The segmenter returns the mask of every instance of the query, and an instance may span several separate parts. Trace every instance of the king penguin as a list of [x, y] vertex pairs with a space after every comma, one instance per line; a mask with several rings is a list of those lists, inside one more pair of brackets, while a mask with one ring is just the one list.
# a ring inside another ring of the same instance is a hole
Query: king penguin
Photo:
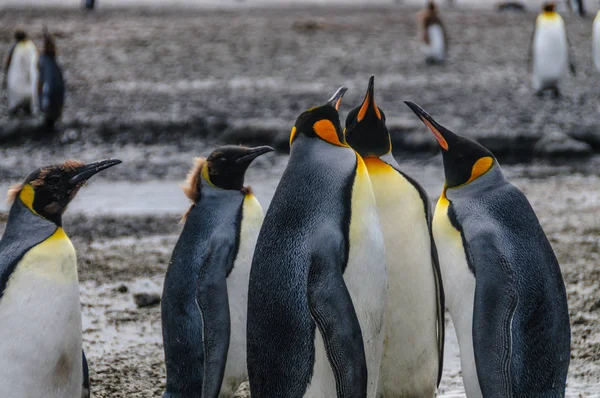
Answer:
[[575, 69], [573, 58], [571, 53], [565, 24], [560, 14], [555, 11], [556, 7], [555, 3], [549, 2], [542, 5], [542, 11], [536, 19], [531, 41], [529, 55], [529, 62], [532, 73], [532, 85], [537, 95], [541, 95], [545, 90], [550, 90], [555, 98], [560, 96], [559, 84], [569, 68], [574, 75]]
[[346, 139], [349, 145], [363, 157], [371, 180], [377, 204], [378, 213], [385, 242], [386, 260], [389, 280], [388, 285], [388, 301], [386, 321], [386, 337], [380, 374], [379, 395], [386, 397], [433, 397], [440, 380], [443, 364], [444, 330], [444, 297], [437, 253], [431, 232], [431, 208], [427, 194], [417, 182], [401, 171], [392, 154], [392, 147], [384, 113], [376, 104], [374, 93], [374, 77], [370, 77], [366, 95], [361, 105], [351, 110], [346, 119]]
[[364, 160], [345, 143], [337, 109], [346, 89], [342, 87], [325, 105], [310, 108], [298, 117], [290, 134], [290, 154], [289, 161], [276, 190], [259, 235], [251, 268], [248, 304], [248, 368], [252, 398], [288, 397], [376, 397], [383, 346], [387, 283], [384, 242], [379, 223], [375, 198]]
[[600, 12], [599, 10], [593, 22], [592, 42], [593, 48], [592, 50], [595, 68], [600, 72]]
[[442, 149], [445, 177], [445, 183], [434, 214], [433, 232], [439, 256], [447, 303], [458, 337], [464, 385], [467, 397], [563, 397], [570, 358], [570, 328], [566, 292], [560, 268], [551, 246], [531, 206], [523, 193], [506, 180], [497, 161], [491, 152], [474, 141], [458, 135], [443, 127], [416, 104], [407, 101], [409, 106], [431, 131]]
[[198, 159], [190, 173], [184, 191], [193, 204], [185, 216], [185, 225], [174, 250], [165, 279], [162, 306], [162, 328], [167, 371], [167, 384], [165, 398], [194, 398], [231, 397], [241, 383], [247, 379], [246, 353], [246, 326], [248, 282], [253, 251], [263, 217], [262, 208], [249, 187], [243, 187], [245, 173], [251, 162], [259, 156], [274, 149], [267, 146], [251, 148], [236, 146], [223, 146], [214, 150], [206, 160]]
[[440, 64], [445, 62], [448, 49], [448, 39], [446, 31], [439, 15], [438, 9], [434, 1], [429, 1], [426, 7], [420, 11], [418, 16], [419, 32], [422, 50], [426, 57], [427, 64]]
[[8, 99], [9, 114], [14, 115], [20, 110], [28, 114], [32, 114], [34, 88], [37, 83], [37, 67], [38, 56], [36, 46], [32, 41], [28, 39], [26, 32], [20, 29], [17, 29], [14, 36], [15, 40], [6, 58], [3, 82], [3, 88], [7, 89]]
[[31, 173], [23, 183], [11, 188], [8, 199], [13, 200], [5, 232], [0, 242], [0, 396], [17, 398], [40, 397], [49, 398], [82, 397], [86, 363], [82, 348], [82, 327], [76, 254], [72, 244], [62, 227], [62, 215], [70, 202], [84, 183], [95, 174], [121, 162], [115, 158], [85, 165], [77, 161], [68, 161], [62, 164], [41, 168]]
[[56, 48], [54, 40], [49, 32], [45, 30], [44, 35], [44, 46], [43, 51], [39, 58], [38, 66], [39, 76], [37, 91], [39, 105], [39, 109], [44, 115], [45, 125], [47, 129], [52, 130], [56, 122], [60, 119], [63, 109], [65, 93], [65, 85], [61, 69], [56, 60]]

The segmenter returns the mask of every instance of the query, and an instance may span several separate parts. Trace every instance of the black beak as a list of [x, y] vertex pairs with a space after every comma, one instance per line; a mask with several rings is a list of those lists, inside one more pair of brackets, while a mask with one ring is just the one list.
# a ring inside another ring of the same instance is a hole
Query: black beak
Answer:
[[448, 130], [435, 121], [426, 111], [416, 104], [410, 101], [405, 101], [405, 103], [421, 120], [431, 131], [435, 137], [439, 144], [444, 150], [448, 150], [448, 144], [445, 135], [450, 135]]
[[357, 117], [357, 121], [360, 122], [366, 115], [369, 109], [375, 112], [377, 118], [381, 121], [382, 117], [378, 107], [375, 101], [374, 94], [374, 76], [371, 76], [369, 80], [368, 89], [358, 114]]
[[336, 91], [336, 93], [328, 100], [328, 104], [332, 106], [337, 110], [339, 110], [339, 106], [344, 95], [347, 91], [349, 89], [343, 86]]
[[91, 163], [83, 166], [77, 169], [76, 174], [69, 180], [69, 184], [76, 185], [86, 181], [94, 175], [101, 171], [116, 165], [122, 163], [121, 160], [115, 159], [108, 159], [100, 161]]
[[251, 163], [253, 160], [259, 156], [274, 150], [271, 146], [260, 146], [259, 147], [249, 148], [247, 149], [246, 154], [236, 159], [236, 164], [241, 164], [239, 163], [247, 164]]

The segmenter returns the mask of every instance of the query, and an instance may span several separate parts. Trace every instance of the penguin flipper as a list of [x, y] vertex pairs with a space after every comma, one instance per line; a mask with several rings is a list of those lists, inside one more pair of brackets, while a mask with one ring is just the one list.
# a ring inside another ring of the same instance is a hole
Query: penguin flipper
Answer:
[[311, 315], [321, 334], [329, 361], [335, 376], [337, 393], [338, 398], [361, 397], [366, 397], [368, 377], [362, 334], [359, 322], [348, 290], [343, 279], [341, 259], [345, 258], [343, 241], [340, 232], [330, 232], [317, 235], [309, 269], [307, 291], [308, 304]]
[[91, 393], [89, 375], [89, 370], [87, 360], [84, 352], [82, 349], [82, 362], [83, 378], [82, 391], [81, 398], [89, 398], [91, 397]]
[[9, 51], [5, 60], [3, 77], [2, 88], [5, 89], [7, 88], [7, 84], [8, 72], [12, 59], [13, 53], [16, 47], [17, 43], [14, 43], [11, 47]]
[[480, 241], [469, 244], [474, 262], [486, 266], [477, 268], [473, 320], [473, 343], [477, 373], [483, 395], [487, 397], [512, 396], [511, 358], [512, 352], [512, 322], [518, 301], [518, 295], [514, 287], [515, 279], [512, 267], [509, 261], [495, 245], [493, 236], [482, 234]]
[[226, 280], [228, 266], [232, 261], [231, 257], [233, 253], [233, 243], [231, 239], [226, 237], [213, 237], [208, 245], [208, 252], [199, 272], [196, 287], [196, 300], [201, 313], [203, 326], [204, 368], [202, 391], [202, 398], [216, 398], [219, 394], [225, 370], [230, 338], [230, 320], [228, 296]]

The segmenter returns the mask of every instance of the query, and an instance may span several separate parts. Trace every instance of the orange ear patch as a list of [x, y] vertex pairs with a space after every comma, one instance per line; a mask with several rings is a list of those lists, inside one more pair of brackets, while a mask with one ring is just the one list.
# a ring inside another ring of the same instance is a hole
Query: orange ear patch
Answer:
[[290, 148], [291, 146], [293, 141], [296, 135], [296, 127], [294, 126], [291, 131], [289, 141]]
[[471, 182], [485, 173], [492, 167], [493, 163], [493, 158], [488, 156], [480, 158], [476, 161], [472, 168], [471, 175], [469, 179], [465, 184], [467, 184]]
[[424, 123], [430, 130], [431, 131], [441, 147], [445, 150], [448, 150], [448, 145], [445, 139], [437, 129], [427, 120], [423, 118], [421, 119]]
[[367, 95], [361, 107], [357, 116], [357, 121], [360, 122], [365, 116], [368, 109], [372, 102], [373, 109], [375, 110], [377, 116], [381, 121], [381, 114], [376, 104], [375, 99], [371, 97], [370, 93], [367, 93]]
[[316, 135], [322, 139], [334, 145], [341, 146], [348, 146], [340, 141], [335, 127], [331, 121], [326, 119], [322, 119], [313, 124], [313, 129]]

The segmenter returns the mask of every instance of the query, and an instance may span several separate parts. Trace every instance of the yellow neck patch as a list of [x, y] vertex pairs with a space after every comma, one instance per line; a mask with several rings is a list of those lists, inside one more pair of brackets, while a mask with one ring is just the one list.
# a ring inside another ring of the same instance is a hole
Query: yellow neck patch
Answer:
[[322, 139], [334, 145], [339, 146], [348, 147], [347, 144], [340, 141], [335, 127], [331, 121], [326, 119], [322, 119], [313, 124], [313, 129], [316, 135]]
[[202, 165], [202, 169], [201, 174], [204, 180], [211, 186], [215, 187], [215, 185], [211, 182], [208, 170], [208, 166], [207, 163], [204, 163], [203, 167]]
[[296, 127], [294, 126], [291, 131], [289, 141], [290, 148], [291, 146], [293, 141], [296, 135], [297, 131]]
[[491, 168], [493, 164], [493, 158], [489, 157], [484, 157], [477, 160], [473, 166], [472, 169], [471, 175], [468, 181], [462, 185], [466, 185], [487, 172]]
[[560, 14], [554, 11], [545, 11], [540, 14], [539, 19], [542, 22], [550, 21], [554, 21], [560, 19]]
[[33, 205], [35, 193], [34, 188], [29, 184], [27, 184], [23, 186], [19, 195], [19, 198], [27, 208], [35, 214], [39, 214], [33, 209]]

